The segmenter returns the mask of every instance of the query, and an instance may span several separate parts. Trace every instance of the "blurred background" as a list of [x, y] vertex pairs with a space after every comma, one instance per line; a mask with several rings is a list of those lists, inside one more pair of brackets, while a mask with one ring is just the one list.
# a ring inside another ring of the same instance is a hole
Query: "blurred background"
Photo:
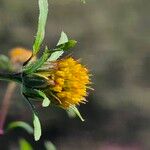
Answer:
[[[149, 16], [150, 8], [150, 0], [87, 0], [87, 4], [83, 4], [78, 0], [49, 0], [49, 15], [47, 24], [45, 41], [43, 45], [47, 45], [52, 48], [58, 41], [61, 31], [64, 30], [70, 38], [77, 40], [79, 44], [74, 48], [73, 55], [76, 58], [82, 58], [82, 62], [87, 66], [93, 75], [92, 79], [94, 91], [90, 91], [89, 97], [87, 98], [89, 102], [85, 105], [80, 106], [81, 113], [86, 120], [85, 122], [81, 122], [78, 118], [74, 119], [70, 119], [64, 110], [51, 108], [44, 109], [38, 108], [43, 128], [43, 135], [41, 141], [35, 143], [32, 136], [27, 134], [23, 129], [17, 129], [6, 134], [0, 137], [0, 149], [5, 150], [17, 150], [18, 142], [19, 138], [24, 138], [33, 145], [35, 150], [44, 150], [43, 142], [48, 139], [55, 144], [58, 150], [149, 150], [150, 148], [150, 84], [150, 20]], [[37, 28], [38, 10], [37, 0], [0, 0], [0, 53], [8, 55], [8, 51], [13, 47], [20, 46], [31, 49]], [[20, 94], [20, 87], [18, 86], [11, 100], [11, 105], [5, 126], [12, 121], [19, 120], [25, 121], [32, 124], [32, 117], [30, 109]], [[0, 96], [2, 101], [8, 83], [0, 81]]]

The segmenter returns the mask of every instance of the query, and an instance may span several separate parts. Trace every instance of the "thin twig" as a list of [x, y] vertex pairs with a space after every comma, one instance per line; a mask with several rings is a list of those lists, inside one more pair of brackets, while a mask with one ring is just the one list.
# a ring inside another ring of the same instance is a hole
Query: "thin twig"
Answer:
[[1, 105], [0, 112], [0, 134], [3, 134], [4, 132], [4, 126], [7, 114], [11, 103], [10, 102], [12, 95], [16, 87], [16, 83], [14, 82], [10, 82], [12, 83], [9, 83], [4, 97]]

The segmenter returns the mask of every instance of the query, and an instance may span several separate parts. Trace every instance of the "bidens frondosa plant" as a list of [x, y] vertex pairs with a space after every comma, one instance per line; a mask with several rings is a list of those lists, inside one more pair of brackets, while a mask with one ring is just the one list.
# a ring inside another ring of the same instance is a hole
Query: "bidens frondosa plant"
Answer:
[[16, 73], [4, 74], [0, 74], [0, 79], [11, 80], [21, 84], [21, 91], [23, 95], [31, 107], [33, 114], [34, 134], [35, 140], [39, 140], [41, 133], [41, 127], [37, 112], [35, 107], [32, 102], [34, 100], [40, 101], [43, 107], [47, 107], [50, 105], [59, 107], [67, 111], [69, 115], [75, 115], [79, 116], [82, 121], [84, 121], [76, 107], [82, 103], [86, 103], [87, 90], [90, 86], [91, 82], [89, 76], [89, 72], [87, 68], [83, 65], [81, 65], [79, 60], [75, 60], [73, 57], [58, 58], [66, 51], [75, 46], [76, 42], [75, 40], [69, 40], [67, 36], [63, 31], [61, 34], [61, 36], [55, 48], [50, 49], [47, 47], [44, 48], [42, 56], [38, 59], [36, 59], [38, 53], [41, 48], [41, 45], [43, 41], [45, 32], [45, 26], [47, 18], [48, 10], [48, 5], [47, 0], [39, 0], [40, 15], [39, 16], [38, 29], [35, 41], [33, 45], [33, 50], [31, 55], [28, 59], [25, 56], [29, 54], [29, 52], [25, 50], [20, 50], [18, 49], [12, 50], [10, 54], [13, 62], [19, 62], [23, 60], [27, 60], [23, 63], [21, 71]]

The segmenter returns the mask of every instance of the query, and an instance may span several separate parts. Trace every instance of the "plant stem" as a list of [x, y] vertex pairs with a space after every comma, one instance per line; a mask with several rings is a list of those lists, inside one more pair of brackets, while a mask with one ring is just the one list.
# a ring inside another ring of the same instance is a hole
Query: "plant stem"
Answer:
[[2, 103], [0, 110], [0, 135], [2, 135], [4, 131], [3, 132], [4, 125], [8, 111], [8, 110], [10, 106], [10, 100], [14, 90], [15, 90], [16, 84], [17, 83], [21, 83], [22, 81], [21, 73], [10, 73], [4, 74], [6, 73], [0, 73], [0, 80], [13, 81], [15, 81], [10, 83], [9, 82], [7, 89], [3, 100]]
[[19, 83], [23, 82], [22, 81], [21, 73], [10, 73], [4, 74], [6, 73], [0, 73], [0, 80], [13, 81]]
[[10, 83], [9, 83], [4, 97], [2, 103], [0, 110], [0, 134], [1, 136], [4, 132], [4, 126], [7, 114], [11, 103], [10, 104], [10, 100], [14, 91], [16, 87], [16, 83], [12, 82]]

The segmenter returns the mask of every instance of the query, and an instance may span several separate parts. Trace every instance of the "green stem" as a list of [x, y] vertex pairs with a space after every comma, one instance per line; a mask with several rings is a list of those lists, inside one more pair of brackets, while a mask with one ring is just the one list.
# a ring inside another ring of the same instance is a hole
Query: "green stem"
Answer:
[[10, 73], [4, 74], [6, 73], [0, 73], [0, 80], [11, 81], [17, 82], [18, 83], [22, 83], [22, 80], [21, 73]]

